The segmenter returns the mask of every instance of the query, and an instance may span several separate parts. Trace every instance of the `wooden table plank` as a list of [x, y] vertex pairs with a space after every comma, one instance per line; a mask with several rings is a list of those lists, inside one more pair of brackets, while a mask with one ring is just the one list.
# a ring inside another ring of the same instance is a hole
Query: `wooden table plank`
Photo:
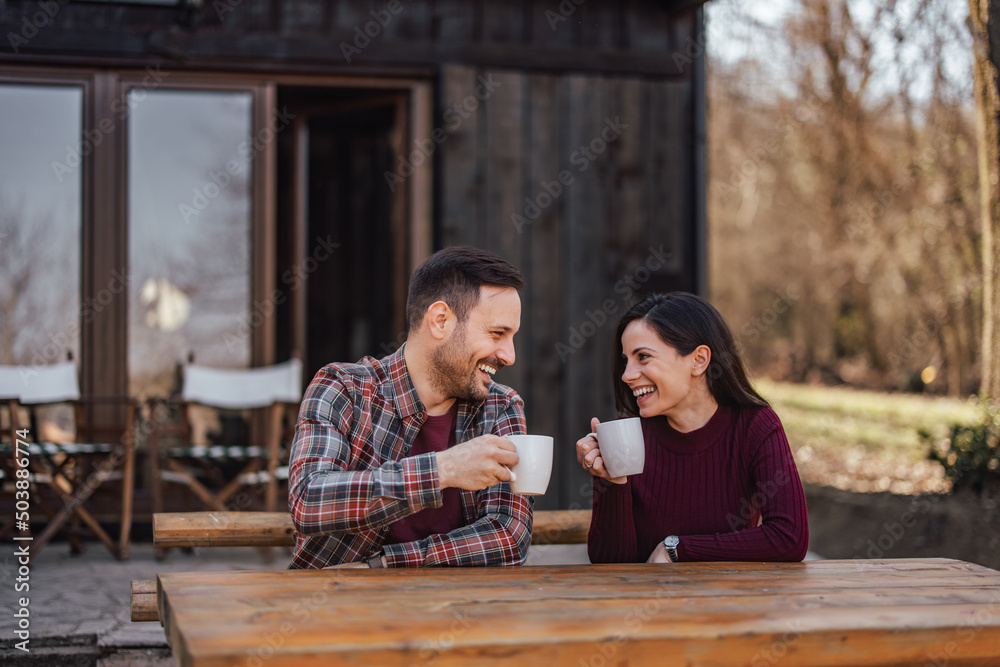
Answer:
[[[852, 591], [888, 599], [896, 588], [904, 598], [920, 594], [931, 595], [944, 590], [979, 589], [997, 584], [997, 572], [951, 560], [930, 575], [925, 568], [885, 568], [874, 581], [855, 567], [839, 567], [835, 560], [816, 563], [748, 567], [744, 563], [722, 567], [717, 564], [681, 564], [666, 571], [658, 566], [589, 566], [542, 568], [440, 569], [419, 571], [395, 570], [371, 573], [367, 577], [355, 572], [343, 577], [331, 576], [338, 571], [293, 571], [210, 573], [183, 575], [183, 594], [206, 597], [199, 602], [201, 609], [223, 609], [233, 604], [231, 598], [207, 596], [214, 587], [223, 586], [245, 591], [253, 598], [267, 599], [269, 608], [282, 604], [282, 593], [291, 586], [304, 591], [336, 591], [339, 600], [378, 595], [388, 589], [398, 595], [417, 596], [424, 600], [468, 598], [474, 600], [488, 594], [491, 599], [518, 599], [524, 590], [532, 591], [531, 597], [556, 597], [562, 600], [630, 596], [634, 597], [667, 596], [691, 598], [764, 595], [805, 596], [814, 595], [843, 596]], [[913, 572], [921, 573], [921, 588], [914, 589]], [[291, 607], [299, 604], [300, 599], [293, 595], [286, 600]], [[173, 581], [178, 575], [165, 573], [167, 580]], [[637, 576], [636, 571], [641, 568], [647, 576]], [[780, 579], [769, 578], [781, 571]]]
[[[700, 626], [683, 626], [688, 633], [663, 634], [652, 624], [630, 626], [623, 624], [612, 634], [583, 633], [535, 638], [489, 636], [484, 640], [460, 632], [463, 627], [457, 619], [433, 635], [379, 642], [332, 642], [322, 630], [285, 634], [277, 630], [255, 636], [251, 643], [232, 641], [226, 634], [199, 638], [200, 645], [175, 651], [181, 665], [205, 666], [251, 664], [255, 658], [269, 665], [339, 664], [402, 665], [431, 662], [444, 665], [554, 665], [603, 664], [709, 665], [716, 666], [774, 664], [779, 657], [781, 665], [835, 665], [840, 666], [927, 665], [938, 656], [949, 658], [947, 665], [996, 665], [998, 634], [993, 630], [973, 636], [971, 644], [962, 639], [962, 626], [953, 622], [951, 626], [928, 628], [912, 627], [898, 633], [878, 629], [828, 628], [838, 620], [835, 615], [825, 626], [809, 629], [790, 620], [778, 631], [759, 630], [750, 618], [728, 633], [704, 632]], [[886, 617], [888, 622], [905, 623], [906, 617]]]
[[402, 591], [425, 592], [463, 588], [496, 587], [512, 584], [541, 585], [556, 583], [566, 588], [603, 584], [609, 586], [633, 585], [647, 588], [651, 578], [671, 581], [672, 585], [692, 588], [695, 595], [717, 582], [729, 591], [745, 587], [751, 590], [766, 590], [769, 577], [786, 589], [802, 586], [809, 587], [863, 588], [913, 585], [913, 575], [920, 575], [922, 584], [949, 585], [961, 580], [973, 584], [995, 582], [998, 575], [996, 571], [977, 565], [946, 559], [925, 560], [869, 561], [878, 565], [874, 568], [851, 561], [811, 561], [800, 563], [683, 563], [669, 569], [659, 565], [601, 565], [543, 566], [508, 568], [458, 568], [392, 569], [370, 573], [371, 577], [358, 576], [362, 573], [333, 570], [283, 570], [188, 573], [166, 573], [160, 576], [172, 580], [180, 579], [187, 586], [242, 585], [240, 584], [287, 586], [290, 577], [300, 577], [311, 585], [335, 585], [340, 593], [354, 590], [371, 591], [390, 587]]
[[956, 560], [824, 561], [792, 564], [708, 563], [670, 566], [629, 565], [363, 571], [348, 570], [163, 574], [158, 577], [159, 610], [180, 665], [248, 664], [256, 658], [269, 664], [409, 664], [433, 658], [436, 664], [588, 664], [626, 661], [701, 665], [772, 664], [780, 652], [781, 665], [833, 665], [934, 664], [937, 655], [952, 665], [1000, 662], [1000, 572]]
[[[529, 599], [558, 595], [560, 600], [633, 596], [637, 597], [660, 596], [692, 598], [717, 597], [722, 595], [775, 597], [782, 596], [828, 595], [832, 596], [858, 592], [863, 595], [880, 591], [880, 595], [887, 598], [897, 594], [905, 598], [922, 595], [932, 595], [935, 591], [968, 589], [976, 592], [997, 583], [996, 577], [970, 575], [966, 578], [925, 579], [919, 588], [913, 589], [913, 579], [887, 577], [868, 584], [861, 582], [839, 582], [836, 577], [823, 576], [796, 580], [791, 577], [783, 577], [772, 586], [766, 581], [734, 578], [733, 582], [705, 580], [680, 575], [655, 581], [644, 579], [621, 580], [610, 578], [603, 584], [581, 580], [558, 579], [526, 581], [514, 578], [468, 581], [437, 579], [415, 582], [408, 580], [393, 584], [391, 578], [374, 575], [365, 582], [360, 576], [344, 581], [294, 572], [285, 574], [285, 579], [271, 582], [249, 581], [222, 577], [216, 582], [181, 582], [183, 594], [203, 595], [223, 585], [252, 595], [271, 599], [270, 606], [282, 601], [281, 594], [291, 586], [299, 590], [334, 590], [341, 600], [355, 595], [361, 599], [389, 590], [430, 600], [440, 598], [451, 599], [489, 595], [491, 599], [518, 599], [524, 596], [523, 589], [530, 587]], [[205, 609], [222, 608], [232, 603], [228, 598], [215, 598], [200, 603]], [[289, 576], [304, 578], [301, 582], [290, 583]], [[175, 575], [162, 575], [172, 582]]]

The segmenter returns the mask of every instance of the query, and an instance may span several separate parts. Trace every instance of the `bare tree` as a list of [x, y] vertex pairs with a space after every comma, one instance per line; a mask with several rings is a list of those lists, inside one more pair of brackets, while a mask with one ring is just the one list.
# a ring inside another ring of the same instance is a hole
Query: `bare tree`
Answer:
[[952, 4], [944, 0], [912, 0], [904, 12], [890, 4], [834, 0], [797, 0], [779, 32], [770, 35], [773, 45], [766, 67], [782, 72], [779, 82], [769, 86], [752, 77], [762, 66], [758, 59], [724, 63], [710, 61], [710, 219], [713, 297], [733, 322], [750, 359], [764, 372], [793, 380], [821, 380], [897, 389], [924, 388], [959, 395], [975, 391], [979, 381], [981, 290], [976, 164], [970, 149], [975, 142], [971, 79], [954, 63], [968, 48], [968, 35]]
[[975, 62], [974, 66], [978, 129], [979, 133], [978, 150], [980, 176], [983, 261], [983, 297], [982, 376], [981, 393], [994, 400], [1000, 400], [1000, 259], [998, 255], [1000, 251], [1000, 3], [995, 0], [969, 0], [970, 12], [969, 23], [973, 38]]
[[15, 365], [43, 365], [65, 360], [67, 352], [77, 353], [79, 302], [76, 291], [66, 286], [76, 286], [77, 262], [73, 259], [77, 248], [73, 236], [46, 211], [31, 208], [22, 201], [9, 202], [0, 194], [0, 314], [0, 363]]

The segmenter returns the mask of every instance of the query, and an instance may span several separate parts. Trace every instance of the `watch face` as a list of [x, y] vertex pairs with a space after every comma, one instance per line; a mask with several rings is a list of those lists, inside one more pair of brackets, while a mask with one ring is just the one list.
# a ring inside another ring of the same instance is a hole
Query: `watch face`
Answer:
[[679, 538], [676, 536], [668, 536], [664, 541], [665, 547], [671, 548], [675, 547], [679, 545]]

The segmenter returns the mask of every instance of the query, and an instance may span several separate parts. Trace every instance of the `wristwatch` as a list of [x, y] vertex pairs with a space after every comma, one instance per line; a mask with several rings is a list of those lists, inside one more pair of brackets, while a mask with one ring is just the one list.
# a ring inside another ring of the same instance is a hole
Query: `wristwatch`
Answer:
[[677, 562], [678, 558], [677, 549], [679, 545], [679, 539], [675, 534], [667, 537], [663, 540], [663, 544], [669, 557], [672, 562]]
[[384, 557], [380, 554], [373, 557], [367, 560], [368, 568], [384, 568], [385, 566], [382, 559]]

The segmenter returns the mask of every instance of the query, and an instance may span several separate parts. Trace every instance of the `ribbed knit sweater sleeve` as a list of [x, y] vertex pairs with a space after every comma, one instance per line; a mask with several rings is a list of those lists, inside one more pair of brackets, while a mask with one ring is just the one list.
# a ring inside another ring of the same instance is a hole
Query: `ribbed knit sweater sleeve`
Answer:
[[738, 520], [759, 512], [760, 525], [731, 532], [683, 535], [678, 550], [679, 561], [720, 561], [724, 560], [763, 561], [802, 561], [808, 548], [808, 523], [806, 503], [800, 479], [783, 428], [775, 415], [769, 410], [760, 413], [749, 425], [746, 438], [750, 451], [749, 473], [755, 490], [737, 515]]
[[629, 477], [625, 485], [614, 485], [595, 478], [592, 521], [587, 547], [592, 562], [644, 562], [665, 536], [679, 535], [678, 561], [732, 560], [737, 561], [795, 561], [803, 559], [808, 545], [808, 524], [804, 493], [784, 431], [776, 414], [769, 408], [719, 409], [706, 426], [692, 433], [677, 433], [663, 417], [642, 420], [646, 446], [645, 470], [640, 474]]
[[593, 487], [593, 503], [592, 520], [588, 540], [588, 554], [592, 563], [642, 562], [649, 556], [638, 557], [635, 524], [633, 516], [631, 481], [621, 484], [614, 484], [595, 477]]

